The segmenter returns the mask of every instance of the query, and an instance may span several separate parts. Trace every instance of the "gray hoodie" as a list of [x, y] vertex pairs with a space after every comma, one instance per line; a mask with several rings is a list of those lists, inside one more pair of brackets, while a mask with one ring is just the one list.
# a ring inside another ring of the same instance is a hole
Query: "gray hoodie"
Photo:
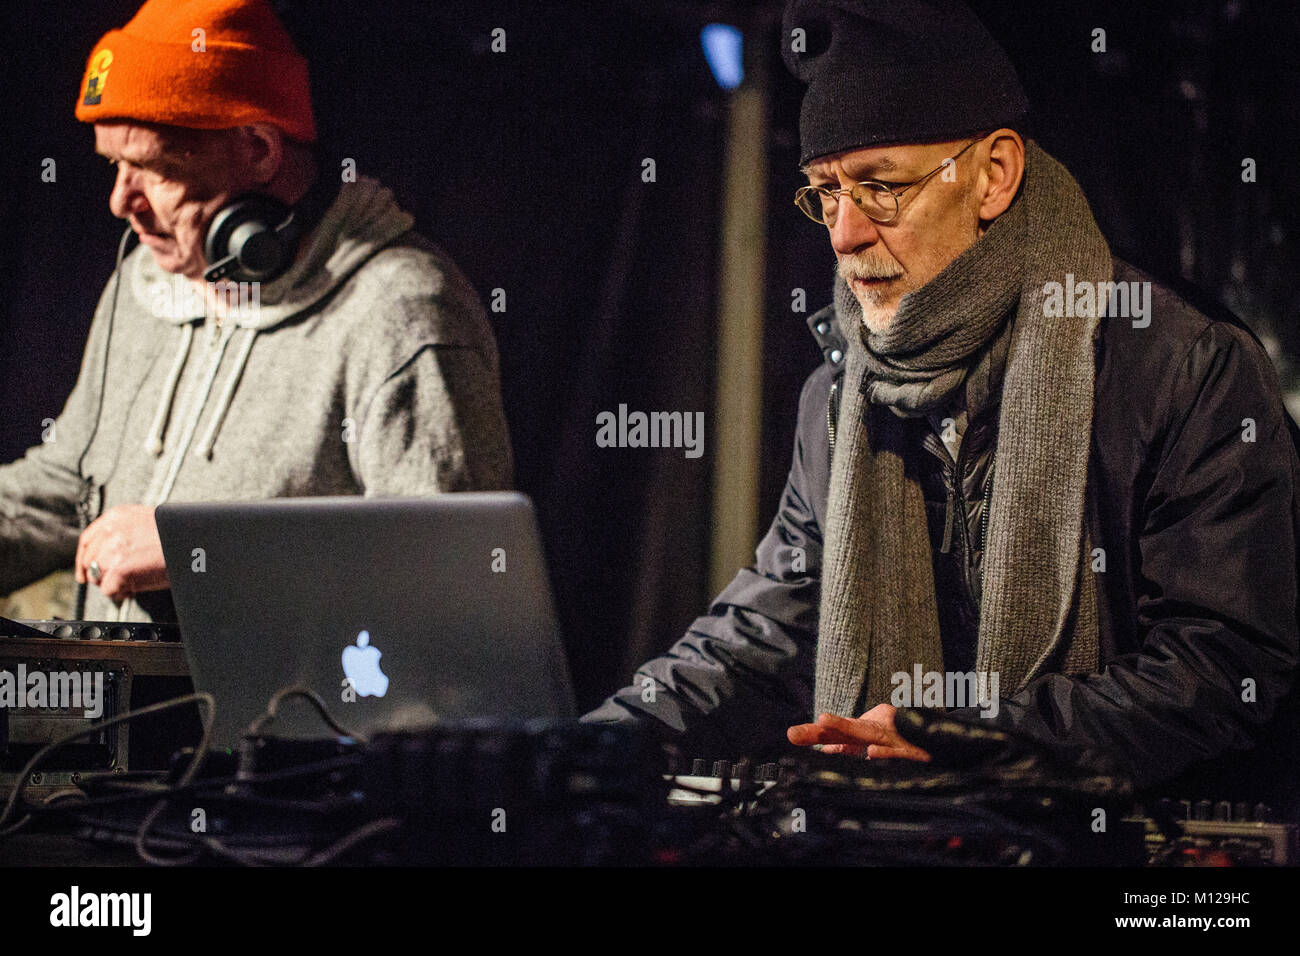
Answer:
[[[122, 261], [102, 408], [99, 393], [115, 273], [99, 301], [76, 387], [43, 442], [0, 470], [0, 594], [72, 565], [80, 529], [78, 503], [88, 499], [90, 518], [118, 504], [332, 495], [401, 496], [510, 487], [512, 460], [500, 395], [497, 354], [489, 323], [474, 289], [442, 252], [411, 229], [413, 221], [379, 182], [364, 178], [344, 186], [288, 273], [261, 288], [247, 287], [224, 310], [202, 300], [188, 280], [159, 270], [149, 250], [139, 247]], [[88, 620], [142, 620], [158, 614], [166, 595], [145, 595], [116, 607], [91, 585], [85, 610]]]

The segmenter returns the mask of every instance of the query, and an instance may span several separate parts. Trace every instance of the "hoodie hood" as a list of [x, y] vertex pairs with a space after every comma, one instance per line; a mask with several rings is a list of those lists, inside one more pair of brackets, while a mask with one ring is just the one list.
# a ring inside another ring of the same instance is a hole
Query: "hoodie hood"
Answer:
[[[373, 179], [361, 177], [354, 183], [346, 183], [315, 229], [306, 237], [305, 247], [285, 275], [251, 290], [242, 283], [240, 305], [227, 313], [236, 327], [261, 331], [274, 327], [312, 307], [341, 284], [372, 255], [414, 226], [413, 217], [398, 206], [391, 191]], [[189, 279], [160, 270], [148, 249], [138, 248], [123, 266], [130, 274], [129, 289], [143, 310], [169, 325], [187, 325], [206, 316], [206, 303]]]
[[[168, 501], [187, 453], [209, 459], [258, 336], [314, 306], [349, 278], [370, 257], [413, 227], [413, 218], [396, 204], [392, 192], [371, 178], [344, 185], [316, 228], [309, 234], [297, 260], [285, 274], [269, 284], [241, 283], [232, 287], [232, 301], [223, 308], [219, 323], [208, 323], [208, 348], [199, 351], [198, 359], [203, 362], [196, 393], [178, 413], [179, 421], [171, 422], [183, 370], [190, 359], [197, 324], [206, 318], [208, 304], [189, 279], [160, 270], [148, 250], [141, 247], [123, 266], [131, 275], [129, 286], [142, 310], [167, 324], [180, 327], [178, 344], [143, 448], [159, 462], [159, 469], [144, 502], [155, 505]], [[226, 353], [237, 333], [241, 338], [234, 361], [220, 384], [217, 378]], [[215, 391], [216, 402], [201, 433], [198, 426]]]

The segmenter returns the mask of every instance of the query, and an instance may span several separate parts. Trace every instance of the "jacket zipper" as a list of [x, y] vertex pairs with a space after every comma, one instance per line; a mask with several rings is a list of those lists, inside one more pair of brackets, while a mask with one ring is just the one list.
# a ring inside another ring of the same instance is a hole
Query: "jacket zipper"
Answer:
[[964, 476], [962, 464], [970, 447], [969, 438], [973, 436], [975, 430], [968, 426], [966, 434], [963, 436], [954, 465], [953, 482], [952, 486], [958, 506], [954, 520], [960, 520], [963, 549], [963, 567], [966, 590], [969, 595], [974, 596], [974, 590], [971, 578], [971, 572], [973, 559], [968, 524], [966, 517], [966, 503], [963, 492]]
[[[984, 506], [981, 517], [981, 561], [987, 561], [988, 550], [987, 546], [991, 507], [991, 500], [994, 480], [995, 460], [991, 460], [985, 480], [984, 497]], [[979, 588], [972, 590], [977, 612], [982, 614], [982, 598], [983, 574], [982, 569], [979, 576]]]
[[833, 381], [829, 391], [826, 418], [830, 451], [833, 452], [836, 441], [837, 423], [838, 412], [836, 402], [841, 379], [837, 376]]
[[[944, 517], [944, 541], [940, 552], [947, 555], [953, 548], [953, 526], [957, 521], [957, 514], [961, 514], [963, 559], [962, 564], [962, 575], [966, 582], [966, 592], [975, 602], [976, 611], [982, 603], [971, 583], [972, 557], [971, 553], [970, 530], [966, 522], [966, 499], [962, 492], [962, 474], [961, 469], [963, 457], [970, 448], [965, 439], [975, 433], [975, 422], [971, 421], [957, 451], [957, 460], [953, 463], [952, 488], [948, 488], [948, 503]], [[993, 500], [993, 462], [988, 462], [988, 474], [984, 480], [984, 511], [980, 518], [980, 553], [988, 554], [988, 512]], [[833, 454], [839, 415], [835, 400], [840, 391], [840, 377], [831, 382], [831, 392], [827, 395], [826, 410], [826, 432]], [[934, 432], [927, 432], [924, 441], [940, 441]], [[944, 446], [944, 458], [953, 458]]]
[[989, 469], [985, 483], [984, 508], [981, 518], [982, 531], [981, 554], [987, 554], [987, 542], [995, 463], [995, 459], [989, 463]]
[[[971, 559], [968, 532], [965, 517], [965, 500], [960, 491], [960, 463], [967, 446], [964, 441], [959, 449], [956, 465], [957, 473], [947, 494], [945, 517], [945, 526], [940, 553], [950, 554], [956, 521], [956, 515], [960, 510], [965, 559], [967, 591], [973, 595], [969, 573]], [[841, 379], [837, 376], [832, 382], [828, 395], [826, 418], [827, 431], [830, 450], [833, 454], [836, 441], [838, 411], [836, 401]], [[987, 543], [987, 501], [985, 511], [982, 517], [982, 542]], [[926, 434], [926, 441], [934, 438], [933, 434]], [[991, 493], [991, 474], [987, 486]]]
[[[971, 422], [968, 426], [958, 451], [957, 459], [950, 468], [951, 457], [937, 435], [928, 431], [922, 440], [941, 460], [946, 473], [951, 479], [948, 484], [944, 534], [940, 552], [946, 554], [951, 553], [956, 524], [960, 522], [963, 550], [963, 576], [967, 593], [976, 602], [977, 611], [981, 603], [972, 582], [973, 558], [968, 523], [966, 517], [966, 501], [962, 492], [964, 481], [962, 465], [970, 446], [969, 439], [975, 435], [975, 423]], [[986, 551], [987, 543], [989, 503], [991, 499], [993, 462], [991, 460], [985, 482], [985, 508], [981, 518], [981, 554]]]
[[[940, 552], [944, 554], [951, 554], [957, 523], [961, 523], [963, 548], [968, 562], [970, 550], [968, 529], [966, 525], [965, 506], [966, 502], [961, 490], [960, 466], [966, 446], [965, 442], [959, 447], [957, 460], [954, 462], [940, 438], [932, 432], [927, 432], [922, 439], [923, 446], [940, 458], [945, 475], [946, 497], [944, 529]], [[969, 579], [966, 584], [969, 590]]]

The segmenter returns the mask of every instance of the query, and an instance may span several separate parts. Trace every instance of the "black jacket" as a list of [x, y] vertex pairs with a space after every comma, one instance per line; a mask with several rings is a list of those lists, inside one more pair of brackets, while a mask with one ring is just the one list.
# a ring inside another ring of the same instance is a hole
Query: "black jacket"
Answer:
[[[1285, 410], [1271, 361], [1250, 332], [1228, 316], [1213, 319], [1154, 281], [1150, 326], [1138, 329], [1129, 318], [1102, 318], [1098, 335], [1087, 518], [1094, 547], [1105, 549], [1105, 571], [1098, 573], [1100, 673], [1082, 677], [1046, 674], [1013, 698], [1001, 697], [995, 722], [1066, 750], [1104, 752], [1139, 784], [1178, 796], [1288, 803], [1295, 793], [1300, 751], [1294, 676], [1300, 649], [1297, 610], [1297, 543], [1300, 539], [1300, 437]], [[583, 719], [591, 721], [636, 721], [679, 741], [689, 753], [735, 756], [779, 752], [788, 725], [810, 721], [823, 539], [832, 447], [844, 341], [832, 308], [808, 319], [826, 360], [803, 385], [793, 460], [780, 508], [749, 569], [744, 569], [668, 652], [640, 667], [632, 683]], [[998, 418], [995, 410], [968, 425], [960, 451], [962, 478], [927, 421], [916, 418], [916, 464], [926, 498], [947, 670], [972, 669], [978, 613], [982, 521]], [[1149, 277], [1116, 259], [1115, 281], [1151, 281]]]

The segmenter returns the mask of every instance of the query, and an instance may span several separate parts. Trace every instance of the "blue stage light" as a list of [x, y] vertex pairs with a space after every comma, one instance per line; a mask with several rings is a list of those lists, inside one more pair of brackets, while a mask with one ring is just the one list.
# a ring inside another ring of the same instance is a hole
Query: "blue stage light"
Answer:
[[725, 89], [735, 89], [743, 80], [743, 34], [738, 28], [726, 24], [714, 23], [705, 26], [701, 32], [701, 40], [706, 60], [718, 84]]

